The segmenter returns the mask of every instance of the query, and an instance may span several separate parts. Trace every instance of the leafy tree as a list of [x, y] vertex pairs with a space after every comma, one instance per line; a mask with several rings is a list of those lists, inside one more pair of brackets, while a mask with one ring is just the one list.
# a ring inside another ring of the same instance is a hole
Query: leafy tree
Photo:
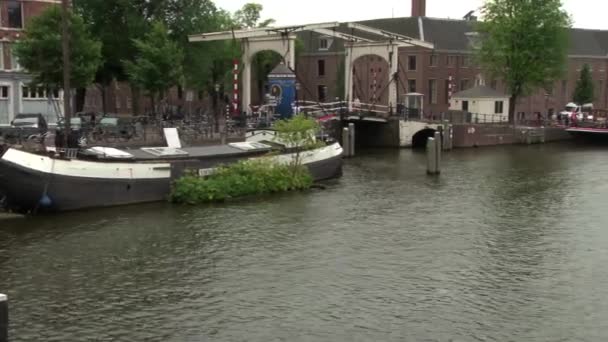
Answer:
[[590, 69], [589, 65], [585, 64], [581, 71], [580, 78], [577, 82], [573, 100], [579, 105], [583, 105], [588, 103], [592, 103], [594, 99], [594, 86]]
[[137, 55], [134, 62], [128, 61], [124, 61], [125, 67], [131, 81], [138, 86], [146, 91], [150, 98], [153, 108], [156, 108], [156, 98], [164, 96], [167, 90], [181, 82], [183, 75], [182, 71], [183, 55], [182, 51], [177, 44], [169, 39], [167, 29], [163, 23], [159, 22], [153, 23], [151, 31], [142, 39], [137, 39], [134, 41], [137, 51]]
[[562, 0], [545, 0], [541, 1], [527, 0], [488, 0], [482, 8], [484, 20], [478, 24], [478, 30], [481, 38], [477, 47], [479, 63], [487, 70], [491, 77], [503, 79], [506, 84], [511, 95], [509, 113], [513, 118], [517, 99], [557, 79], [563, 74], [567, 57], [568, 41], [568, 28], [572, 24], [569, 16], [562, 8]]
[[[133, 61], [136, 54], [135, 39], [141, 39], [149, 29], [151, 10], [145, 2], [139, 1], [117, 0], [79, 0], [74, 2], [74, 11], [81, 16], [90, 25], [92, 34], [103, 43], [102, 50], [102, 57], [103, 63], [97, 71], [95, 81], [101, 90], [103, 111], [107, 113], [106, 104], [106, 89], [114, 80], [127, 82], [128, 78], [123, 61], [128, 60]], [[77, 99], [84, 101], [85, 91], [81, 90], [77, 92]], [[138, 101], [134, 99], [133, 104], [134, 113], [139, 113]], [[131, 87], [136, 95], [138, 89]]]
[[[52, 6], [39, 16], [35, 17], [30, 21], [25, 30], [24, 38], [16, 43], [15, 52], [20, 64], [34, 76], [32, 83], [41, 85], [47, 89], [58, 89], [63, 87], [63, 60], [61, 39], [62, 25], [62, 14], [59, 6]], [[92, 83], [96, 72], [101, 62], [101, 43], [92, 37], [81, 16], [71, 13], [69, 19], [70, 24], [71, 66], [71, 86], [76, 87], [86, 87]]]
[[274, 124], [274, 128], [277, 134], [275, 138], [278, 142], [285, 144], [289, 148], [294, 149], [295, 153], [294, 157], [292, 160], [291, 165], [294, 175], [299, 171], [302, 165], [302, 152], [318, 146], [316, 139], [316, 134], [319, 130], [319, 125], [314, 119], [308, 118], [302, 114], [298, 114], [287, 120], [280, 120]]
[[[246, 3], [241, 9], [236, 11], [234, 15], [234, 19], [237, 25], [243, 28], [254, 28], [258, 27], [259, 22], [261, 14], [263, 7], [261, 4], [253, 3]], [[268, 26], [275, 21], [271, 19], [264, 22]]]

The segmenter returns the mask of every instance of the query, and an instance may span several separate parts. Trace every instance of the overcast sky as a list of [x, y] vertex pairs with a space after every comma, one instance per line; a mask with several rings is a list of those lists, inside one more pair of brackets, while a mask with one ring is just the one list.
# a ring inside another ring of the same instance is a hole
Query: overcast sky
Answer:
[[[248, 2], [256, 2], [264, 5], [263, 19], [272, 18], [277, 19], [277, 25], [289, 25], [335, 21], [352, 21], [381, 18], [409, 16], [411, 11], [411, 0], [404, 0], [400, 1], [394, 0], [214, 0], [218, 7], [233, 12]], [[574, 19], [574, 26], [580, 28], [603, 29], [608, 30], [608, 0], [563, 0], [566, 9]], [[484, 0], [427, 0], [427, 16], [443, 18], [462, 18], [468, 11], [479, 8], [483, 4]]]

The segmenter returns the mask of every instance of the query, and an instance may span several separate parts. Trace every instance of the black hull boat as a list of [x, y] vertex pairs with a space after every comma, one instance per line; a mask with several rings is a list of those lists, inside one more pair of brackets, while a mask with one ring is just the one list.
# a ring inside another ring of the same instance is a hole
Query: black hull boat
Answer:
[[565, 130], [575, 138], [581, 140], [592, 143], [597, 143], [608, 144], [608, 128], [584, 127], [571, 127]]
[[[221, 164], [229, 164], [240, 160], [266, 156], [282, 163], [290, 162], [296, 154], [284, 149], [282, 154], [274, 154], [271, 146], [257, 142], [245, 142], [220, 146], [198, 147], [177, 149], [165, 148], [157, 148], [134, 150], [121, 150], [102, 148], [93, 148], [75, 158], [55, 157], [27, 152], [12, 148], [5, 150], [0, 159], [0, 194], [4, 193], [4, 203], [9, 210], [22, 213], [57, 212], [99, 207], [117, 206], [166, 200], [170, 192], [172, 181], [184, 175], [188, 171], [194, 171], [204, 176], [212, 172], [213, 168]], [[342, 172], [342, 147], [337, 143], [333, 142], [313, 150], [302, 152], [302, 162], [310, 171], [315, 181], [339, 177]]]

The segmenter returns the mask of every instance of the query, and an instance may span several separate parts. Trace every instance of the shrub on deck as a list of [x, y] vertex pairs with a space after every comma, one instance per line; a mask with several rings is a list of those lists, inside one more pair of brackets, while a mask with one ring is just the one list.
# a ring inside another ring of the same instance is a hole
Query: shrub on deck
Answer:
[[308, 189], [313, 185], [313, 179], [307, 168], [303, 166], [284, 165], [275, 163], [269, 160], [259, 159], [261, 160], [248, 160], [225, 166], [221, 166], [211, 175], [204, 178], [194, 175], [187, 175], [174, 182], [170, 198], [172, 202], [184, 204], [195, 204], [224, 201], [229, 199], [247, 196]]

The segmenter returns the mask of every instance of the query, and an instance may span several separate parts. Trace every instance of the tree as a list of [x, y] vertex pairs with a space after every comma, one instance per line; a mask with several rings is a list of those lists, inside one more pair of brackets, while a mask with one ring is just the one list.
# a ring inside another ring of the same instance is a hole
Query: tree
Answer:
[[[243, 28], [254, 28], [258, 27], [258, 23], [260, 19], [261, 11], [263, 10], [263, 6], [261, 4], [253, 3], [246, 3], [241, 9], [236, 11], [234, 15], [234, 19], [237, 25]], [[270, 21], [266, 20], [266, 26], [271, 24], [275, 21], [271, 19]]]
[[582, 105], [592, 103], [594, 99], [594, 86], [590, 69], [589, 65], [585, 64], [581, 71], [580, 78], [577, 82], [573, 100], [576, 104]]
[[[24, 38], [16, 43], [15, 52], [20, 64], [34, 76], [32, 83], [42, 86], [47, 89], [60, 89], [63, 85], [63, 65], [61, 37], [62, 14], [59, 6], [52, 6], [39, 16], [35, 17], [30, 21], [25, 30]], [[70, 14], [69, 20], [70, 24], [71, 66], [71, 73], [70, 82], [73, 87], [86, 87], [92, 83], [96, 72], [101, 62], [101, 43], [92, 37], [82, 18], [74, 14]]]
[[167, 29], [163, 23], [158, 21], [153, 23], [151, 31], [142, 39], [133, 40], [137, 51], [137, 55], [134, 62], [126, 60], [124, 63], [127, 73], [131, 81], [142, 89], [147, 91], [154, 109], [156, 109], [156, 98], [164, 96], [167, 90], [181, 82], [183, 77], [182, 69], [183, 57], [182, 51], [177, 44], [169, 39]]
[[562, 8], [562, 0], [545, 0], [541, 1], [527, 0], [488, 0], [482, 8], [482, 12], [484, 20], [478, 24], [480, 43], [477, 47], [477, 57], [482, 67], [489, 73], [492, 78], [503, 78], [511, 95], [509, 113], [510, 117], [514, 117], [516, 103], [519, 98], [557, 79], [563, 74], [567, 58], [568, 40], [568, 29], [571, 25], [571, 21], [568, 15]]
[[302, 114], [298, 114], [287, 120], [280, 120], [274, 124], [274, 128], [276, 132], [276, 141], [281, 143], [294, 150], [294, 157], [291, 162], [292, 171], [294, 175], [298, 173], [302, 165], [302, 152], [317, 147], [316, 134], [319, 130], [319, 124], [314, 119], [308, 118]]

